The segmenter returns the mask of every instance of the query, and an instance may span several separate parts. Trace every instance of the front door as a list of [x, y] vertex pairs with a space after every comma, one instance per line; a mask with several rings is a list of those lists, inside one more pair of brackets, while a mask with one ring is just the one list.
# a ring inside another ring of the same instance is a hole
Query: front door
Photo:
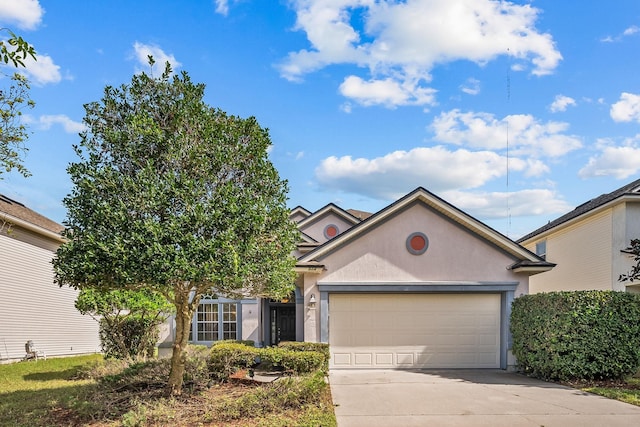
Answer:
[[295, 305], [291, 304], [287, 305], [273, 306], [271, 308], [271, 344], [276, 345], [282, 341], [296, 341], [296, 312]]

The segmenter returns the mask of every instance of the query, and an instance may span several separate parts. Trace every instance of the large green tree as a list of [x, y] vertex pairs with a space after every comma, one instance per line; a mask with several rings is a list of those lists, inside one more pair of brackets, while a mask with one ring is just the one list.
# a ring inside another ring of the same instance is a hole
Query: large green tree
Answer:
[[64, 234], [68, 241], [60, 247], [53, 262], [57, 284], [75, 288], [116, 289], [150, 289], [162, 294], [174, 305], [176, 314], [176, 340], [174, 344], [168, 388], [173, 395], [181, 392], [190, 321], [203, 293], [212, 292], [229, 297], [263, 296], [276, 298], [286, 296], [292, 290], [294, 277], [292, 253], [296, 238], [295, 226], [289, 221], [286, 203], [287, 186], [268, 159], [267, 151], [271, 144], [269, 134], [253, 117], [245, 119], [229, 115], [203, 102], [204, 84], [193, 84], [187, 72], [173, 76], [168, 63], [161, 77], [155, 78], [145, 73], [134, 75], [130, 84], [105, 88], [103, 100], [85, 105], [87, 131], [81, 134], [81, 142], [75, 149], [80, 159], [67, 168], [73, 184], [72, 192], [63, 200], [68, 212]]
[[[0, 178], [3, 172], [9, 172], [14, 169], [24, 176], [29, 176], [29, 172], [22, 163], [22, 158], [27, 149], [24, 144], [28, 136], [26, 127], [21, 121], [22, 110], [26, 107], [31, 108], [35, 105], [29, 96], [29, 84], [25, 76], [17, 72], [8, 76], [10, 82], [7, 87], [0, 89]], [[36, 59], [36, 54], [34, 48], [20, 36], [5, 28], [0, 28], [0, 34], [7, 33], [10, 37], [5, 40], [0, 40], [0, 62], [16, 68], [25, 66], [24, 61], [29, 57]]]

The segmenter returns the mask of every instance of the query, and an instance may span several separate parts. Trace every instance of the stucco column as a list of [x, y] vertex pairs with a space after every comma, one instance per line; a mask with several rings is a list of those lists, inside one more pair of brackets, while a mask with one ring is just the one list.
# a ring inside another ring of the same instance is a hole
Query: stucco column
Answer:
[[[303, 295], [304, 299], [304, 340], [308, 342], [319, 342], [319, 298], [320, 296], [319, 291], [316, 285], [315, 275], [305, 274]], [[315, 307], [310, 307], [310, 303], [311, 295], [314, 295], [316, 302]]]

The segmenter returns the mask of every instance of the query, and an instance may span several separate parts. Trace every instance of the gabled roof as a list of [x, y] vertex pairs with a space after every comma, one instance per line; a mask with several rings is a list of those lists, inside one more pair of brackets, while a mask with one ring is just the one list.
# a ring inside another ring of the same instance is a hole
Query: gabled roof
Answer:
[[5, 222], [17, 225], [46, 236], [57, 240], [62, 241], [60, 233], [64, 230], [64, 226], [30, 209], [23, 204], [8, 197], [0, 194], [0, 223]]
[[578, 206], [572, 211], [550, 222], [534, 231], [518, 239], [518, 242], [523, 242], [552, 229], [561, 225], [571, 222], [579, 217], [592, 213], [613, 203], [615, 203], [623, 199], [636, 199], [640, 202], [640, 178], [609, 193], [601, 195]]
[[289, 218], [290, 218], [297, 214], [301, 214], [304, 218], [311, 216], [311, 212], [301, 206], [297, 206], [290, 211]]
[[332, 203], [329, 203], [322, 208], [315, 212], [306, 218], [298, 222], [298, 227], [301, 228], [305, 226], [313, 223], [319, 220], [328, 214], [332, 213], [340, 217], [346, 221], [354, 225], [360, 223], [360, 219]]
[[303, 232], [299, 230], [298, 230], [302, 239], [303, 242], [306, 243], [318, 245], [318, 241], [314, 239], [314, 238]]
[[366, 219], [372, 215], [372, 213], [364, 211], [353, 209], [347, 209], [346, 211], [350, 214], [357, 218], [361, 220], [365, 220]]
[[497, 231], [476, 219], [423, 188], [420, 187], [341, 234], [319, 246], [314, 250], [302, 255], [298, 259], [298, 266], [307, 266], [314, 263], [319, 263], [325, 257], [392, 217], [397, 213], [417, 202], [423, 203], [482, 238], [490, 242], [510, 255], [514, 258], [514, 263], [510, 268], [516, 272], [528, 272], [535, 273], [549, 270], [555, 266]]

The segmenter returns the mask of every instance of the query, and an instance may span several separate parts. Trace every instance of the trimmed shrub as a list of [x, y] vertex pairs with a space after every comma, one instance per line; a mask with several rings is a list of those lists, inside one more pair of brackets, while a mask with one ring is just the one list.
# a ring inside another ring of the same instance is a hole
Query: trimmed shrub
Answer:
[[255, 342], [252, 340], [234, 340], [228, 339], [230, 340], [224, 340], [216, 341], [212, 344], [213, 346], [225, 343], [229, 343], [245, 345], [246, 346], [255, 347]]
[[262, 366], [269, 366], [283, 369], [283, 370], [297, 375], [322, 370], [326, 359], [322, 353], [315, 351], [293, 351], [285, 348], [273, 347], [261, 349], [260, 354]]
[[324, 356], [324, 360], [323, 365], [325, 372], [328, 371], [328, 366], [330, 358], [329, 344], [324, 343], [304, 342], [299, 342], [287, 341], [279, 343], [278, 347], [293, 351], [305, 352], [310, 351], [319, 352]]
[[513, 302], [511, 316], [512, 350], [522, 371], [538, 378], [552, 380], [569, 380], [618, 379], [635, 373], [640, 366], [640, 296], [623, 292], [603, 291], [572, 291], [520, 296]]
[[260, 349], [239, 343], [231, 342], [222, 342], [212, 346], [210, 350], [208, 366], [212, 378], [221, 381], [225, 381], [234, 373], [243, 368], [251, 367], [255, 364], [257, 359], [260, 355]]

